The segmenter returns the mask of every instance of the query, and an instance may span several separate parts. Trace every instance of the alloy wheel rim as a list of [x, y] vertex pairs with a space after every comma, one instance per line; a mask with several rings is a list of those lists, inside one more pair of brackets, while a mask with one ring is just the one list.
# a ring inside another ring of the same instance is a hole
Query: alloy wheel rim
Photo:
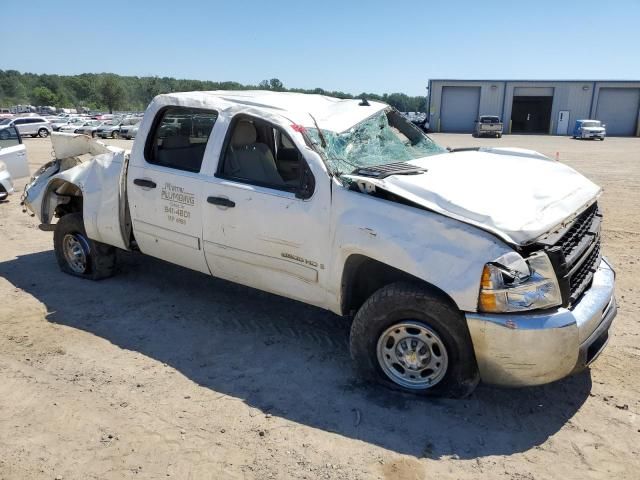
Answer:
[[383, 332], [377, 343], [377, 356], [379, 364], [385, 374], [395, 383], [406, 388], [416, 390], [424, 390], [433, 387], [443, 379], [448, 369], [448, 354], [445, 346], [439, 335], [426, 325], [417, 321], [407, 320], [392, 326]]

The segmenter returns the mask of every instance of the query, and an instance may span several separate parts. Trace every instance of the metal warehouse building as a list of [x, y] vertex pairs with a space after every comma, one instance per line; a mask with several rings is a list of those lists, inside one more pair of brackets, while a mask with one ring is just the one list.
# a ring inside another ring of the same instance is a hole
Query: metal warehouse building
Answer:
[[481, 115], [498, 115], [504, 123], [504, 133], [528, 133], [562, 135], [570, 135], [576, 119], [597, 119], [606, 124], [607, 134], [614, 136], [640, 136], [640, 81], [572, 81], [480, 80], [456, 80], [437, 79], [429, 81], [429, 102], [428, 107], [430, 128], [436, 132], [472, 132], [475, 120]]

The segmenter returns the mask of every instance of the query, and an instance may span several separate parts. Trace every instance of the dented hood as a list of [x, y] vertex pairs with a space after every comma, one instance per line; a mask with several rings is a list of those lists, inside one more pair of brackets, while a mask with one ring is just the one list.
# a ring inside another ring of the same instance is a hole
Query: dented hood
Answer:
[[571, 168], [535, 152], [519, 149], [507, 149], [501, 148], [476, 151], [463, 151], [440, 154], [415, 160], [408, 163], [427, 169], [425, 173], [414, 175], [393, 175], [383, 179], [377, 179], [352, 175], [348, 177], [356, 181], [363, 190], [369, 190], [373, 187], [383, 189], [428, 209], [479, 227], [495, 234], [510, 243], [520, 245], [528, 244], [565, 224], [591, 204], [601, 192], [601, 188]]

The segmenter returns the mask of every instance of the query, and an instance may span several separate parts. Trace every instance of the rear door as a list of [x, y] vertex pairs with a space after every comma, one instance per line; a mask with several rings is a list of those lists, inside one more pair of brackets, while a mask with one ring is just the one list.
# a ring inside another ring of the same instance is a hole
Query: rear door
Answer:
[[210, 273], [206, 263], [201, 242], [203, 198], [203, 177], [201, 170], [209, 139], [218, 115], [217, 111], [175, 107], [166, 107], [157, 112], [146, 142], [143, 155], [137, 154], [132, 158], [127, 177], [127, 187], [134, 234], [140, 250], [146, 254], [205, 273]]
[[12, 126], [0, 130], [0, 159], [6, 166], [13, 180], [30, 176], [30, 172], [26, 154], [26, 149], [16, 128]]

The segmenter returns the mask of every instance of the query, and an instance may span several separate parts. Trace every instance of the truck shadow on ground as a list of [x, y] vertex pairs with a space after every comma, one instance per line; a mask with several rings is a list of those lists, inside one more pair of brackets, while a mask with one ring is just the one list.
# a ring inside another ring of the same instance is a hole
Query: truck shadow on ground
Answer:
[[48, 321], [86, 331], [104, 338], [122, 348], [136, 351], [169, 365], [203, 387], [244, 400], [248, 405], [288, 420], [370, 443], [402, 454], [433, 458], [452, 456], [465, 459], [527, 451], [543, 443], [566, 424], [589, 396], [591, 379], [588, 371], [548, 386], [513, 390], [481, 386], [465, 400], [427, 399], [401, 394], [359, 382], [353, 370], [348, 351], [349, 322], [320, 309], [227, 282], [140, 255], [123, 254], [120, 259], [121, 269], [117, 277], [99, 282], [86, 281], [62, 274], [57, 267], [52, 251], [24, 255], [0, 265], [0, 275], [44, 304], [49, 312]]

